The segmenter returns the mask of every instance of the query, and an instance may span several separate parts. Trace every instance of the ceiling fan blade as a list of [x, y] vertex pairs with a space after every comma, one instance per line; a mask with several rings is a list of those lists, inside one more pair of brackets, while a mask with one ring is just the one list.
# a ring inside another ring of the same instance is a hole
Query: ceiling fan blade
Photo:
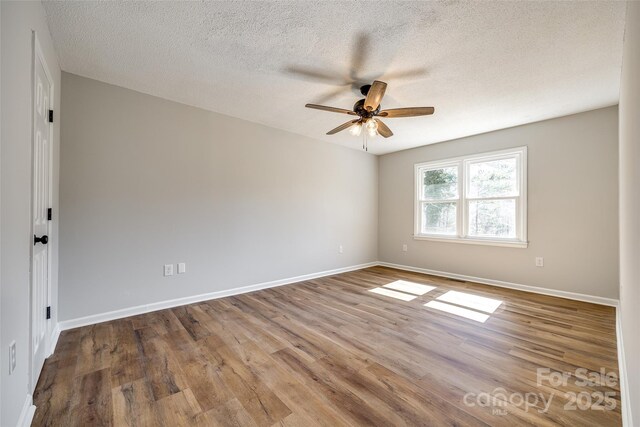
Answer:
[[393, 132], [389, 129], [389, 127], [380, 120], [378, 119], [374, 119], [377, 124], [377, 130], [379, 134], [386, 138], [393, 136]]
[[416, 68], [403, 70], [395, 72], [387, 73], [384, 74], [385, 79], [393, 80], [406, 79], [414, 79], [422, 77], [427, 74], [427, 69], [423, 67], [419, 67], [421, 68]]
[[[358, 34], [352, 47], [352, 53], [349, 74], [350, 77], [354, 82], [360, 79], [359, 73], [363, 70], [366, 59], [370, 52], [371, 38], [369, 34], [362, 32]], [[361, 84], [357, 87], [361, 86]]]
[[387, 85], [387, 84], [378, 80], [374, 81], [369, 90], [367, 96], [365, 100], [364, 107], [369, 111], [373, 111], [377, 109], [384, 95]]
[[327, 135], [332, 135], [344, 130], [352, 126], [358, 122], [360, 121], [360, 119], [356, 119], [356, 120], [349, 121], [327, 132]]
[[343, 78], [337, 77], [339, 73], [331, 70], [327, 71], [315, 68], [311, 68], [299, 66], [287, 66], [283, 71], [295, 77], [305, 80], [320, 81], [329, 84], [344, 84], [346, 83]]
[[316, 98], [314, 98], [314, 102], [320, 103], [320, 104], [334, 100], [337, 96], [345, 93], [346, 91], [347, 93], [351, 90], [350, 84], [344, 85], [339, 86]]
[[326, 106], [315, 104], [306, 104], [305, 107], [315, 109], [332, 112], [347, 114], [352, 115], [357, 115], [356, 113], [350, 110], [339, 108]]
[[433, 107], [409, 107], [407, 108], [402, 108], [383, 110], [378, 113], [378, 116], [391, 118], [420, 116], [429, 115], [433, 114], [435, 110]]

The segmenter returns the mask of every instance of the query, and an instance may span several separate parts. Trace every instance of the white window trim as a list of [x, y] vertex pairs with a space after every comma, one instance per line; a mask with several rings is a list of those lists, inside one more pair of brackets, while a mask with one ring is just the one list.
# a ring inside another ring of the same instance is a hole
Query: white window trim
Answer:
[[[422, 240], [479, 245], [486, 245], [519, 248], [524, 248], [528, 247], [527, 232], [527, 146], [482, 153], [435, 161], [414, 164], [414, 240]], [[421, 233], [422, 207], [421, 193], [422, 189], [422, 171], [426, 170], [439, 169], [446, 167], [458, 167], [458, 198], [445, 200], [457, 203], [457, 235], [427, 234]], [[516, 155], [521, 157], [518, 176], [519, 196], [511, 197], [476, 198], [466, 197], [466, 190], [469, 184], [467, 174], [468, 165], [472, 163], [510, 158]], [[494, 199], [500, 198], [516, 199], [516, 234], [519, 238], [512, 239], [472, 237], [468, 235], [468, 204], [471, 200]]]

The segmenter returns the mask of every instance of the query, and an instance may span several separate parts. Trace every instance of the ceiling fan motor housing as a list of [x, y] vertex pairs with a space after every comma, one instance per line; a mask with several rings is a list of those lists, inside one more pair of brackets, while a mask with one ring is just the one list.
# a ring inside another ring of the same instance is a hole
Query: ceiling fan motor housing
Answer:
[[361, 117], [364, 118], [370, 118], [378, 114], [380, 110], [381, 106], [379, 104], [378, 106], [375, 110], [371, 111], [368, 110], [364, 107], [365, 99], [361, 99], [354, 104], [353, 111]]

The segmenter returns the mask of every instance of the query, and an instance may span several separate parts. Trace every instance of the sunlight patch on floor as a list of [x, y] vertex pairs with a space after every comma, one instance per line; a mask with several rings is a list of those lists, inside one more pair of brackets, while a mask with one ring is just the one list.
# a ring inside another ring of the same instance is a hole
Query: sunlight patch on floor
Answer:
[[411, 301], [416, 298], [416, 296], [403, 293], [381, 287], [376, 288], [368, 290], [371, 292], [382, 295], [405, 301]]
[[492, 313], [501, 305], [503, 301], [499, 300], [456, 291], [449, 291], [444, 294], [436, 298], [437, 300], [458, 305], [475, 310], [487, 313]]
[[464, 308], [449, 304], [444, 303], [434, 300], [424, 304], [424, 306], [456, 315], [479, 322], [484, 323], [489, 317], [489, 315], [472, 310]]
[[434, 286], [425, 285], [402, 280], [398, 280], [384, 285], [383, 287], [415, 295], [423, 295], [437, 288]]

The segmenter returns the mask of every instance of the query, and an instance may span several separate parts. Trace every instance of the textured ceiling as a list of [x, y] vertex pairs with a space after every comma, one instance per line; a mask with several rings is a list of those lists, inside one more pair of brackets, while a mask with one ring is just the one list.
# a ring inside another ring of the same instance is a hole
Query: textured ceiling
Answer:
[[389, 83], [382, 108], [409, 106], [435, 106], [436, 114], [429, 117], [385, 119], [395, 136], [387, 140], [377, 138], [370, 142], [370, 151], [379, 154], [616, 104], [618, 100], [624, 23], [625, 2], [454, 2], [156, 2], [43, 2], [62, 67], [65, 71], [308, 136], [359, 149], [361, 141], [347, 132], [327, 137], [325, 132], [348, 120], [349, 116], [307, 109], [303, 105], [310, 101], [349, 109], [360, 96], [355, 88], [376, 78]]

